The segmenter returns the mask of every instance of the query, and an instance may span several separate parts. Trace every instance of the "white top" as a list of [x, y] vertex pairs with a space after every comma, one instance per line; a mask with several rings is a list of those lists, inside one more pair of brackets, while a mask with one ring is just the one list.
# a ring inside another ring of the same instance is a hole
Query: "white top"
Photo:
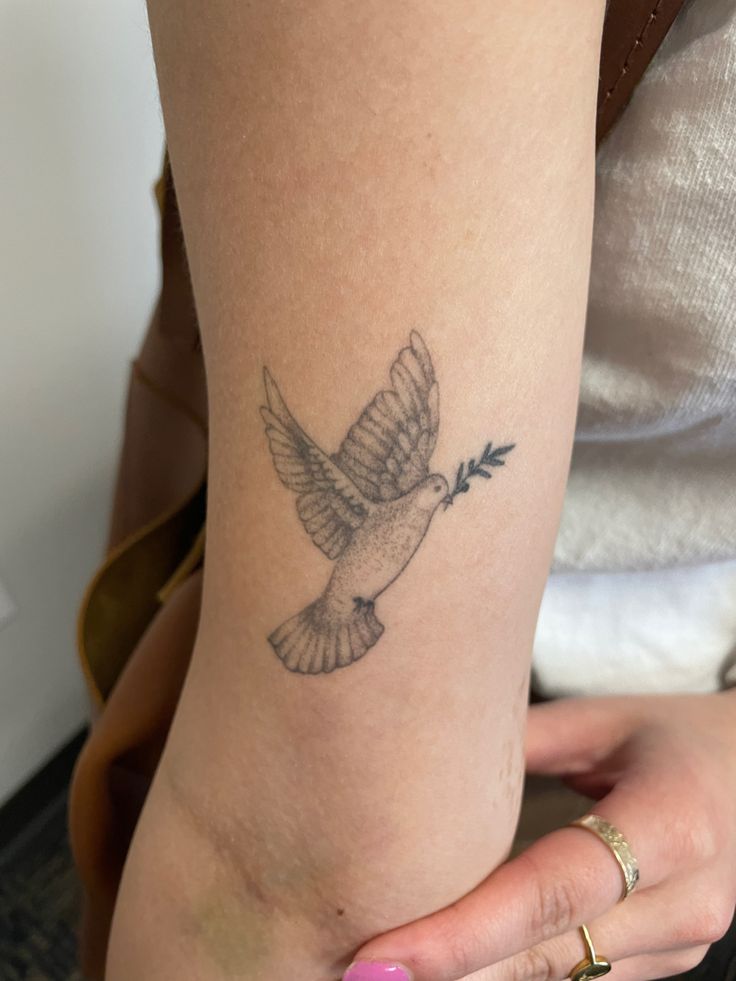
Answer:
[[547, 695], [648, 691], [710, 691], [724, 685], [727, 665], [736, 658], [736, 8], [732, 0], [699, 0], [683, 9], [625, 111], [599, 152], [591, 286], [576, 444], [552, 575], [542, 607], [534, 654], [535, 686]]

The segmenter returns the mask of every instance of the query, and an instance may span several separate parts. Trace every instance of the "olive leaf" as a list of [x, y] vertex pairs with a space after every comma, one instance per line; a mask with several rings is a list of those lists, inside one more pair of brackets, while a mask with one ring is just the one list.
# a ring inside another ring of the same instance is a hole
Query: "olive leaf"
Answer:
[[456, 473], [455, 482], [453, 487], [444, 500], [445, 509], [452, 504], [455, 497], [462, 493], [467, 493], [470, 489], [469, 478], [478, 477], [488, 480], [492, 478], [492, 474], [487, 468], [504, 466], [506, 462], [504, 458], [515, 446], [515, 444], [507, 444], [494, 448], [492, 442], [489, 441], [478, 459], [474, 457], [470, 458], [467, 463], [461, 462]]

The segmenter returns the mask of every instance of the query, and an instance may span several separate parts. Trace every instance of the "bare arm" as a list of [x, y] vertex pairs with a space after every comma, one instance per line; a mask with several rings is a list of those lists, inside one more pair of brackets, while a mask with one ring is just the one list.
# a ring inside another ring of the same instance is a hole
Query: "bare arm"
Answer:
[[[559, 515], [574, 421], [589, 258], [595, 89], [602, 4], [388, 3], [149, 0], [170, 151], [203, 335], [210, 393], [211, 457], [204, 601], [195, 658], [169, 745], [126, 870], [110, 956], [110, 977], [335, 977], [358, 945], [374, 934], [438, 908], [470, 889], [505, 857], [513, 832], [520, 792], [527, 678], [534, 627]], [[345, 435], [381, 389], [399, 401], [363, 424], [350, 447]], [[472, 457], [476, 474], [448, 508], [441, 499], [462, 486]], [[388, 373], [402, 347], [404, 367]]]

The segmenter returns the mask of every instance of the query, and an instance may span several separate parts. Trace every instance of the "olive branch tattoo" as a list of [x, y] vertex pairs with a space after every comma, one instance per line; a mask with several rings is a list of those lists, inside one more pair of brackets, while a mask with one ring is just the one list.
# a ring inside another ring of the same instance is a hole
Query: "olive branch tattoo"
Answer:
[[467, 493], [470, 489], [469, 479], [476, 476], [489, 480], [493, 475], [486, 468], [502, 467], [506, 461], [502, 458], [516, 446], [512, 443], [492, 449], [492, 442], [489, 441], [478, 459], [472, 458], [467, 462], [467, 470], [465, 462], [461, 462], [456, 475], [454, 487], [443, 500], [444, 509], [453, 504], [454, 498], [460, 494]]

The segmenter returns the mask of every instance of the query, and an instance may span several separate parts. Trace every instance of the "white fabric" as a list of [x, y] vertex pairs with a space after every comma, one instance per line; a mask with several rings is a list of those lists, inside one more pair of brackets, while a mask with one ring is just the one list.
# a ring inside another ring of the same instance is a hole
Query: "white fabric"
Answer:
[[683, 9], [623, 115], [599, 153], [591, 286], [576, 444], [552, 575], [543, 603], [534, 651], [535, 683], [547, 695], [648, 691], [709, 691], [736, 679], [723, 673], [736, 648], [736, 3], [732, 0], [697, 0]]
[[727, 667], [733, 667], [736, 632], [736, 561], [692, 568], [688, 567], [628, 573], [563, 573], [552, 576], [543, 599], [538, 625], [534, 669], [534, 688], [548, 696], [659, 693], [712, 692], [725, 685]]
[[591, 285], [578, 424], [571, 476], [555, 555], [557, 568], [602, 570], [652, 568], [736, 558], [735, 480], [736, 474], [736, 3], [732, 0], [697, 0], [683, 9], [625, 111], [599, 152]]

